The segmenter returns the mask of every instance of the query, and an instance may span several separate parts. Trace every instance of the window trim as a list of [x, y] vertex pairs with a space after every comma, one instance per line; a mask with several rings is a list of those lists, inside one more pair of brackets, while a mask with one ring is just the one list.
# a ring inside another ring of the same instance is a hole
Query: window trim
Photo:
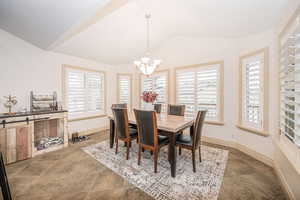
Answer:
[[102, 118], [107, 116], [107, 107], [106, 109], [107, 102], [106, 77], [106, 72], [104, 71], [86, 68], [84, 67], [75, 66], [64, 64], [62, 66], [62, 103], [64, 108], [67, 108], [68, 97], [67, 96], [67, 90], [66, 75], [67, 69], [80, 70], [86, 71], [89, 72], [95, 72], [102, 73], [104, 78], [104, 89], [103, 87], [104, 93], [104, 97], [103, 114], [97, 115], [93, 115], [85, 117], [81, 117], [69, 119], [67, 119], [69, 123], [70, 122], [85, 120], [98, 118]]
[[132, 99], [133, 93], [132, 95], [133, 87], [132, 89], [133, 85], [133, 75], [130, 73], [117, 73], [117, 101], [119, 104], [120, 100], [120, 87], [119, 83], [121, 75], [122, 76], [128, 76], [130, 81], [130, 92], [129, 90], [130, 94], [129, 101], [130, 101], [129, 106], [130, 110], [133, 106], [133, 97]]
[[198, 64], [194, 64], [192, 65], [175, 67], [175, 73], [174, 78], [175, 80], [174, 85], [175, 83], [174, 92], [175, 97], [174, 97], [176, 104], [177, 102], [177, 75], [176, 77], [177, 71], [182, 70], [193, 69], [201, 67], [209, 67], [212, 65], [219, 65], [219, 72], [220, 76], [219, 85], [219, 89], [218, 102], [220, 102], [219, 111], [220, 112], [219, 119], [215, 121], [210, 120], [203, 122], [207, 124], [214, 125], [223, 126], [224, 124], [224, 61], [212, 61], [214, 62], [210, 62]]
[[[167, 75], [167, 99], [166, 104], [169, 104], [170, 102], [170, 70], [168, 69], [162, 69], [164, 70], [159, 70], [155, 71], [152, 75], [157, 75], [161, 73], [166, 73]], [[139, 104], [140, 108], [142, 106], [142, 102], [141, 97], [143, 91], [142, 90], [142, 78], [146, 75], [144, 75], [141, 73], [139, 73], [139, 83], [138, 88], [139, 86], [138, 91], [139, 91], [138, 96], [139, 100]]]
[[[238, 85], [238, 120], [236, 126], [238, 128], [245, 131], [263, 136], [265, 136], [265, 137], [269, 136], [269, 115], [268, 117], [269, 109], [269, 104], [268, 106], [269, 98], [269, 79], [268, 75], [269, 65], [269, 49], [270, 48], [267, 47], [260, 49], [250, 53], [244, 55], [239, 57], [239, 64]], [[262, 129], [258, 129], [254, 127], [251, 127], [243, 124], [243, 91], [243, 71], [244, 73], [243, 66], [243, 61], [252, 57], [253, 57], [261, 55], [262, 53], [263, 55], [263, 60], [264, 58], [263, 67], [263, 81], [262, 79], [263, 89], [262, 96], [263, 96], [262, 100], [263, 104], [262, 113]]]

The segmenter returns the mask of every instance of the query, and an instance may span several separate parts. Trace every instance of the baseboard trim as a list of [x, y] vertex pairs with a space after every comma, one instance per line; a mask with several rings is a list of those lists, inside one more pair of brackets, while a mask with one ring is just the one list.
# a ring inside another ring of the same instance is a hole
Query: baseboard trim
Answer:
[[274, 163], [273, 159], [270, 158], [258, 152], [253, 150], [246, 146], [238, 143], [236, 143], [235, 146], [236, 146], [235, 148], [244, 153], [256, 159], [273, 168], [274, 167]]
[[230, 147], [235, 148], [235, 142], [231, 141], [221, 140], [223, 139], [214, 138], [203, 136], [201, 138], [203, 142], [204, 142], [220, 145]]
[[273, 159], [270, 158], [262, 154], [251, 149], [244, 145], [237, 143], [233, 141], [228, 141], [220, 139], [203, 136], [202, 139], [202, 141], [214, 144], [230, 147], [238, 150], [258, 160], [271, 167], [273, 167]]
[[[102, 127], [91, 129], [90, 129], [83, 131], [78, 132], [80, 137], [81, 136], [91, 135], [95, 133], [101, 132], [107, 130], [109, 130], [109, 127], [108, 126], [104, 126]], [[72, 137], [72, 133], [69, 137], [70, 138]]]
[[286, 194], [289, 198], [291, 200], [296, 200], [296, 199], [287, 182], [283, 174], [283, 173], [276, 162], [274, 162], [274, 170], [279, 179], [283, 189], [284, 189], [284, 190]]

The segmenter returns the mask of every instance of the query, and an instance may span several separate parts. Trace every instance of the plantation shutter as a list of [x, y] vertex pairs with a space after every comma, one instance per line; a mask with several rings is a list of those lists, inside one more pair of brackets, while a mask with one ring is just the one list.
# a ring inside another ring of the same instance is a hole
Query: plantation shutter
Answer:
[[152, 91], [153, 86], [153, 82], [152, 78], [148, 77], [146, 78], [144, 78], [143, 81], [142, 87], [142, 91]]
[[67, 108], [69, 116], [69, 119], [81, 118], [104, 114], [105, 106], [104, 107], [105, 102], [104, 80], [104, 73], [91, 71], [88, 71], [70, 68], [68, 67], [66, 70], [66, 90]]
[[153, 89], [158, 95], [156, 100], [155, 103], [162, 104], [162, 112], [164, 112], [166, 111], [167, 95], [168, 94], [167, 87], [167, 77], [164, 75], [160, 75], [162, 76], [157, 76], [153, 77]]
[[195, 90], [196, 86], [195, 85], [196, 81], [195, 72], [193, 71], [177, 71], [176, 74], [176, 80], [177, 80], [176, 84], [177, 92], [177, 96], [176, 98], [177, 104], [182, 104], [186, 105], [185, 114], [188, 117], [194, 117], [195, 109], [195, 104], [196, 100], [195, 96]]
[[280, 68], [280, 127], [281, 133], [285, 134], [286, 136], [298, 146], [300, 147], [300, 129], [299, 131], [300, 123], [300, 118], [299, 114], [300, 106], [300, 28], [299, 23], [293, 22], [298, 25], [281, 41]]
[[210, 68], [212, 69], [199, 70], [197, 73], [197, 110], [200, 110], [207, 109], [207, 113], [206, 118], [212, 119], [216, 119], [218, 114], [217, 106], [218, 94], [218, 72], [217, 68]]
[[118, 85], [119, 91], [119, 103], [126, 104], [127, 104], [129, 108], [131, 105], [131, 77], [128, 75], [121, 75], [118, 77], [118, 81], [119, 87]]
[[67, 87], [68, 95], [68, 103], [67, 108], [68, 106], [68, 112], [71, 114], [77, 114], [84, 113], [85, 109], [85, 85], [84, 72], [78, 71], [69, 71], [67, 75], [68, 89]]
[[197, 111], [202, 110], [207, 110], [206, 119], [212, 121], [218, 121], [220, 118], [219, 113], [219, 102], [220, 96], [219, 91], [219, 84], [220, 76], [219, 72], [220, 66], [213, 65], [211, 66], [206, 66], [198, 67], [183, 69], [176, 70], [176, 100], [177, 104], [182, 104], [186, 105], [186, 109], [185, 114], [188, 117], [195, 117]]
[[261, 60], [257, 60], [246, 64], [246, 70], [245, 74], [246, 78], [245, 85], [246, 83], [245, 93], [246, 97], [245, 98], [245, 110], [246, 120], [250, 123], [259, 124], [257, 125], [261, 126], [261, 108], [262, 104], [261, 99], [261, 69]]
[[[154, 103], [162, 104], [162, 112], [165, 112], [167, 108], [168, 98], [168, 73], [166, 72], [162, 72], [160, 73], [156, 73], [148, 77], [143, 76], [142, 79], [142, 91], [140, 92], [148, 91], [152, 91], [157, 93], [158, 95], [156, 100]], [[144, 106], [144, 102], [142, 100], [142, 107]]]
[[104, 93], [103, 80], [104, 80], [100, 73], [95, 73], [89, 72], [87, 73], [86, 74], [86, 83], [87, 81], [86, 87], [86, 91], [87, 111], [90, 112], [95, 112], [99, 111], [103, 109], [104, 101]]

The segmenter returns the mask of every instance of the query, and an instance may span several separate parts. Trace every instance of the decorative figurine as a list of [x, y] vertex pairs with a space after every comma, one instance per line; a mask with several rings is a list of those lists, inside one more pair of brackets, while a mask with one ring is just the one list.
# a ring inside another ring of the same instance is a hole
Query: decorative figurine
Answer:
[[7, 113], [12, 114], [12, 107], [16, 105], [17, 103], [16, 96], [12, 96], [10, 95], [8, 96], [4, 96], [5, 99], [7, 99], [5, 103], [4, 102], [4, 107], [8, 108], [9, 112]]

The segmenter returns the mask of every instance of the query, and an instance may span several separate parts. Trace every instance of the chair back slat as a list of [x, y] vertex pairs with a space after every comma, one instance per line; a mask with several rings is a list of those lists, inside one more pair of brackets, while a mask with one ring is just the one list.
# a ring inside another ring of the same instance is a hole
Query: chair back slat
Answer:
[[136, 119], [138, 131], [138, 134], [139, 142], [146, 145], [155, 147], [158, 143], [158, 140], [157, 119], [155, 111], [150, 111], [140, 110], [134, 109], [134, 111]]
[[123, 108], [112, 108], [112, 110], [114, 118], [116, 130], [116, 132], [120, 138], [129, 138], [129, 133], [128, 116], [127, 109]]
[[161, 113], [162, 105], [163, 104], [154, 104], [154, 109], [156, 112], [156, 113], [160, 114]]
[[193, 142], [193, 147], [194, 149], [199, 147], [199, 146], [201, 142], [202, 129], [203, 127], [205, 116], [207, 111], [205, 110], [203, 111], [198, 111], [197, 116], [194, 123], [194, 127]]
[[184, 116], [185, 110], [185, 105], [176, 105], [168, 104], [168, 115], [171, 115]]

